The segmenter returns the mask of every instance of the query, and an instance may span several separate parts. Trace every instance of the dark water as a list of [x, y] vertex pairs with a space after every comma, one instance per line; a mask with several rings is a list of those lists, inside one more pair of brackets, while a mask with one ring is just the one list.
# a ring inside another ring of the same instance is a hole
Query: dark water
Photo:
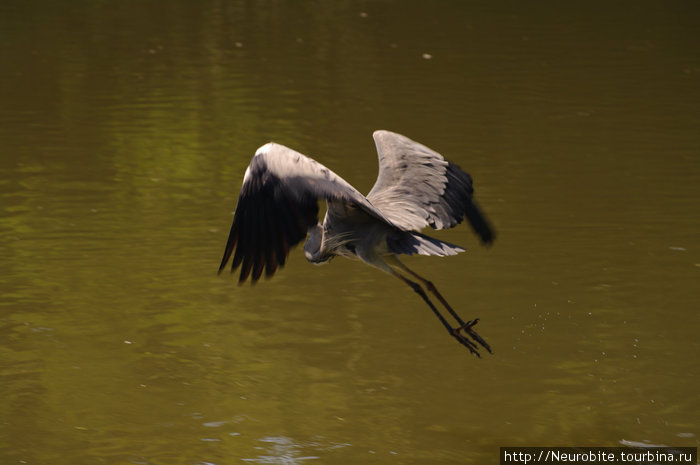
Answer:
[[[497, 463], [499, 446], [659, 444], [697, 447], [700, 421], [700, 317], [700, 9], [696, 2], [478, 3], [441, 2], [43, 1], [26, 3], [11, 0], [0, 5], [0, 463], [142, 464], [317, 463], [419, 464]], [[479, 330], [496, 351], [478, 361], [447, 336], [425, 305], [402, 283], [371, 268], [340, 259], [325, 267], [312, 267], [296, 249], [284, 271], [252, 288], [216, 274], [244, 169], [256, 148], [271, 139], [313, 156], [365, 192], [373, 185], [377, 162], [370, 133], [379, 127], [401, 132], [443, 153], [474, 176], [479, 200], [499, 231], [495, 246], [483, 249], [465, 226], [438, 236], [467, 247], [469, 252], [449, 259], [411, 258], [406, 263], [436, 282], [447, 299], [467, 317], [480, 317]]]

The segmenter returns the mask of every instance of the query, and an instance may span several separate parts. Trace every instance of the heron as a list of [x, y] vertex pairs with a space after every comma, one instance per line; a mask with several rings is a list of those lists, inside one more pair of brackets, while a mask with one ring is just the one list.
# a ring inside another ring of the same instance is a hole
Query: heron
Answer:
[[[373, 134], [378, 156], [379, 171], [375, 184], [366, 196], [324, 165], [286, 146], [271, 141], [257, 150], [245, 172], [232, 224], [219, 269], [220, 274], [232, 256], [231, 273], [240, 267], [239, 285], [249, 279], [255, 284], [264, 273], [267, 279], [286, 263], [291, 248], [306, 238], [304, 249], [305, 259], [314, 264], [323, 264], [338, 256], [359, 260], [399, 279], [419, 295], [437, 317], [449, 334], [480, 358], [480, 346], [492, 354], [491, 346], [473, 329], [479, 319], [465, 320], [449, 305], [432, 282], [410, 269], [399, 259], [399, 255], [451, 256], [466, 251], [462, 247], [424, 235], [419, 231], [429, 226], [436, 230], [451, 228], [462, 222], [465, 217], [483, 244], [491, 244], [495, 236], [493, 228], [473, 198], [472, 177], [435, 151], [402, 135], [385, 130], [377, 130]], [[432, 294], [455, 321], [450, 323], [446, 314], [435, 306], [428, 293]], [[319, 222], [319, 202], [325, 200], [327, 208], [323, 222]]]

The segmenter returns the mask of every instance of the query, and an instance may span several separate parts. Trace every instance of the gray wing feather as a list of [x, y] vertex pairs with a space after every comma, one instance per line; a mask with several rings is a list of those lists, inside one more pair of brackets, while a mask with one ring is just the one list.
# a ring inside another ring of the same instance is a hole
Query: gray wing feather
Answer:
[[472, 200], [473, 190], [471, 176], [433, 150], [402, 135], [380, 129], [373, 134], [378, 153], [379, 171], [377, 181], [366, 198], [397, 226], [407, 231], [416, 231], [428, 226], [437, 229], [445, 229], [453, 227], [466, 217], [483, 242], [488, 243], [493, 240], [493, 231], [485, 217]]
[[380, 130], [373, 133], [378, 155], [379, 170], [377, 179], [367, 198], [396, 224], [406, 230], [418, 230], [427, 226], [430, 217], [435, 215], [435, 204], [444, 191], [446, 181], [444, 175], [447, 162], [437, 153], [424, 146], [396, 133]]
[[408, 232], [404, 231], [400, 234], [390, 235], [387, 240], [388, 247], [391, 253], [412, 255], [414, 254], [438, 256], [451, 256], [466, 251], [462, 247], [439, 240], [422, 234], [417, 232]]
[[318, 223], [318, 198], [339, 202], [345, 202], [359, 207], [369, 215], [390, 224], [381, 212], [377, 209], [359, 192], [339, 176], [318, 162], [282, 145], [270, 143], [259, 148], [246, 170], [231, 228], [219, 271], [223, 270], [232, 255], [231, 272], [241, 266], [239, 282], [244, 282], [250, 275], [252, 282], [258, 281], [264, 270], [268, 277], [284, 264], [291, 248], [306, 237], [307, 230]]

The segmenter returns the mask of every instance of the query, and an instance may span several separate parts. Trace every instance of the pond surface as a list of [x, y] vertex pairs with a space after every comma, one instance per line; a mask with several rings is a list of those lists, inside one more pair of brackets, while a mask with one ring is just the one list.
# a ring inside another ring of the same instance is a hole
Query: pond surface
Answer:
[[[657, 444], [697, 447], [700, 433], [700, 315], [700, 8], [698, 2], [459, 2], [187, 1], [52, 1], [0, 3], [0, 461], [4, 464], [267, 464], [497, 464], [499, 446]], [[465, 317], [481, 317], [478, 329], [496, 351], [478, 360], [448, 336], [423, 302], [398, 280], [359, 263], [338, 259], [323, 268], [309, 265], [298, 247], [275, 279], [241, 287], [218, 269], [244, 170], [256, 148], [272, 139], [312, 156], [367, 193], [374, 181], [377, 163], [371, 132], [380, 128], [398, 131], [439, 151], [473, 175], [478, 199], [499, 232], [494, 247], [482, 248], [467, 226], [434, 234], [469, 250], [452, 258], [407, 258], [405, 263], [432, 280]]]

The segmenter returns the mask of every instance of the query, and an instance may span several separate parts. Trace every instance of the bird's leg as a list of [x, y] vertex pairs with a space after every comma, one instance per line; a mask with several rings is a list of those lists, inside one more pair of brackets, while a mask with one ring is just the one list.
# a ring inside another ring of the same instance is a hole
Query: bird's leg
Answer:
[[392, 257], [391, 264], [399, 267], [420, 281], [426, 288], [430, 292], [438, 299], [451, 315], [455, 318], [459, 325], [455, 330], [457, 333], [463, 331], [470, 335], [471, 337], [486, 349], [489, 353], [493, 353], [489, 345], [477, 332], [472, 329], [478, 322], [478, 318], [465, 322], [449, 304], [439, 292], [432, 282], [414, 272], [399, 260], [395, 257]]
[[463, 345], [468, 348], [471, 353], [479, 357], [480, 355], [475, 344], [463, 335], [462, 335], [460, 331], [462, 327], [453, 328], [436, 307], [432, 303], [425, 292], [419, 284], [407, 278], [391, 268], [391, 274], [392, 274], [404, 282], [416, 292], [428, 305], [444, 326], [450, 335], [454, 337]]

